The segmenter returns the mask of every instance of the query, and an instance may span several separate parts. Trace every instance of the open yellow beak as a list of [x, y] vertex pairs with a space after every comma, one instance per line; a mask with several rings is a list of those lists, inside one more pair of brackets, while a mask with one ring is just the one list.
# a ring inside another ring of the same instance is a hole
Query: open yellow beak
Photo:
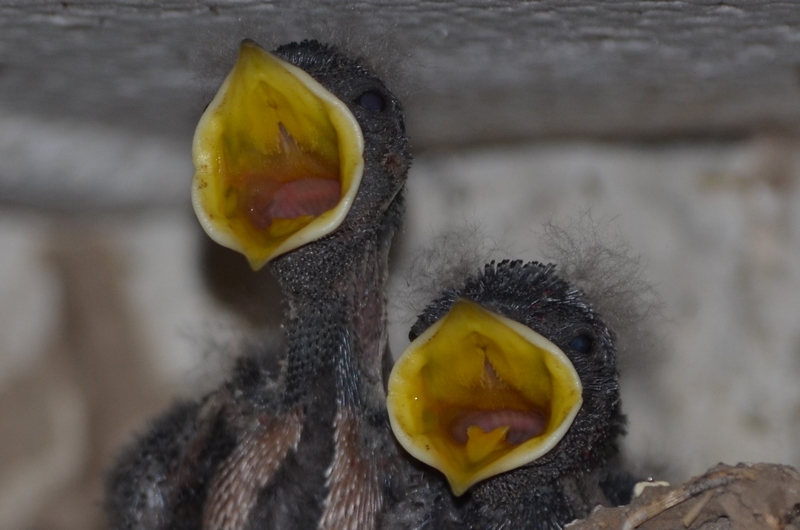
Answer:
[[462, 299], [454, 304], [450, 312], [416, 339], [399, 358], [390, 376], [387, 402], [392, 429], [400, 443], [412, 456], [444, 472], [455, 495], [461, 495], [477, 482], [534, 461], [552, 449], [565, 435], [582, 405], [582, 386], [578, 375], [568, 358], [557, 346], [528, 327]]
[[346, 105], [305, 72], [265, 51], [251, 41], [243, 41], [237, 62], [199, 121], [193, 141], [194, 174], [192, 200], [200, 223], [212, 239], [245, 255], [255, 271], [279, 255], [331, 233], [341, 224], [352, 204], [362, 178], [364, 142], [360, 126]]

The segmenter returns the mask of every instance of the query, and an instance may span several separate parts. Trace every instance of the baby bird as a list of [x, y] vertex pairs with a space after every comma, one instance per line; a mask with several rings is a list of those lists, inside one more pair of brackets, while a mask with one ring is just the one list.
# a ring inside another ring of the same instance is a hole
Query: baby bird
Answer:
[[489, 265], [458, 288], [447, 290], [424, 310], [409, 334], [413, 342], [399, 358], [391, 374], [388, 390], [388, 406], [392, 429], [407, 453], [442, 472], [452, 491], [443, 493], [433, 478], [423, 484], [387, 520], [387, 529], [445, 528], [557, 530], [572, 520], [587, 516], [593, 507], [624, 502], [634, 480], [609, 469], [609, 460], [617, 451], [617, 438], [624, 433], [625, 419], [621, 412], [614, 335], [583, 294], [558, 277], [554, 265], [505, 261]]
[[237, 63], [200, 120], [193, 144], [195, 167], [193, 202], [199, 220], [211, 238], [244, 254], [255, 269], [269, 262], [288, 302], [281, 369], [273, 369], [274, 352], [266, 349], [240, 361], [228, 383], [198, 402], [179, 404], [155, 422], [150, 431], [125, 451], [108, 477], [105, 507], [111, 528], [221, 530], [270, 529], [372, 529], [403, 486], [396, 471], [398, 454], [385, 411], [384, 358], [387, 354], [385, 294], [388, 252], [403, 211], [403, 191], [410, 160], [400, 103], [376, 76], [335, 49], [312, 41], [288, 44], [268, 54], [252, 41], [243, 41]]

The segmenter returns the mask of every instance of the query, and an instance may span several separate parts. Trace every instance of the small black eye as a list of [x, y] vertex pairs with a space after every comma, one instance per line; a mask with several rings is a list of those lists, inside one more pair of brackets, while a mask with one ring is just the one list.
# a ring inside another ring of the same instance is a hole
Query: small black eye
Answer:
[[571, 349], [580, 353], [588, 353], [592, 350], [594, 343], [593, 337], [588, 334], [583, 333], [575, 337], [570, 341], [569, 346]]
[[385, 101], [382, 95], [375, 91], [366, 91], [358, 99], [358, 104], [367, 109], [373, 111], [382, 111], [385, 107]]

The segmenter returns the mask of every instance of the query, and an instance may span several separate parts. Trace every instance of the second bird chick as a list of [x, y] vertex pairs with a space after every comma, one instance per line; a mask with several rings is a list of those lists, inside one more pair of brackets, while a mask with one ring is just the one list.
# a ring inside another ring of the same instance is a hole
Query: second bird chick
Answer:
[[410, 454], [443, 472], [454, 495], [438, 491], [433, 481], [421, 488], [420, 498], [409, 498], [406, 512], [397, 516], [398, 528], [447, 527], [493, 529], [521, 528], [542, 530], [557, 529], [577, 518], [584, 517], [598, 504], [614, 504], [633, 481], [609, 470], [609, 460], [616, 454], [618, 437], [624, 433], [625, 419], [621, 411], [614, 334], [582, 293], [557, 276], [555, 266], [534, 262], [508, 261], [489, 265], [458, 288], [448, 290], [426, 308], [411, 330], [412, 343], [396, 363], [389, 384], [388, 406], [394, 434]]

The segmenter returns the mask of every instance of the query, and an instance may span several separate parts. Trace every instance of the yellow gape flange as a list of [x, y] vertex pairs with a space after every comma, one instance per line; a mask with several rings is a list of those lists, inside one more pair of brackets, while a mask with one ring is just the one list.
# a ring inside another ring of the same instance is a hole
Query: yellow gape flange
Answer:
[[552, 449], [565, 435], [582, 405], [582, 386], [578, 375], [568, 358], [557, 346], [528, 327], [462, 299], [455, 304], [447, 315], [419, 336], [398, 359], [391, 374], [388, 389], [388, 408], [392, 428], [398, 440], [411, 455], [444, 472], [455, 495], [461, 495], [476, 482], [534, 461]]
[[340, 225], [352, 205], [362, 177], [364, 144], [361, 129], [348, 107], [304, 71], [263, 50], [251, 41], [243, 41], [237, 62], [199, 121], [193, 141], [194, 175], [192, 199], [194, 208], [202, 226], [212, 239], [244, 254], [256, 270], [275, 257], [331, 233]]

